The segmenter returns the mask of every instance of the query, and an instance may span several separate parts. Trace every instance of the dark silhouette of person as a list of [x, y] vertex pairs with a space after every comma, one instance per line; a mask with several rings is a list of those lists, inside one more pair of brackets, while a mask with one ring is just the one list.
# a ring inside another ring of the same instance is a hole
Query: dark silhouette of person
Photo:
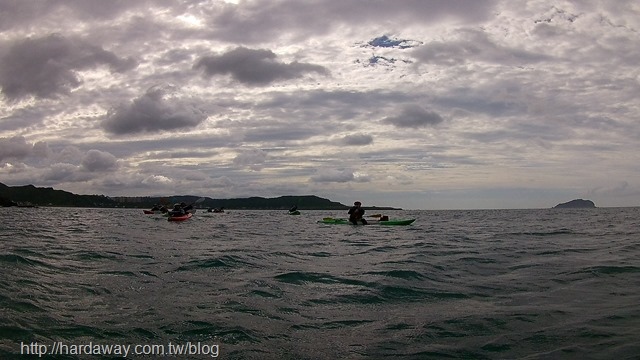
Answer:
[[367, 225], [367, 221], [363, 218], [365, 211], [361, 206], [361, 202], [357, 201], [355, 203], [354, 201], [354, 206], [350, 208], [348, 212], [349, 216], [349, 220], [352, 224], [357, 225], [359, 221], [364, 225]]

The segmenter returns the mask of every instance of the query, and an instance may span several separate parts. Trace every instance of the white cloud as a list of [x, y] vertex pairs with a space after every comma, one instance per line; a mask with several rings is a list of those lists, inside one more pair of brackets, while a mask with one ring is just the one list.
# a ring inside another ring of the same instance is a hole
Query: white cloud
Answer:
[[173, 182], [171, 179], [165, 176], [161, 175], [152, 175], [147, 177], [142, 180], [142, 184], [148, 185], [161, 184], [163, 185], [170, 184]]
[[118, 164], [117, 160], [115, 156], [109, 153], [93, 149], [89, 150], [82, 160], [81, 164], [83, 168], [91, 172], [95, 172], [112, 171], [118, 169]]

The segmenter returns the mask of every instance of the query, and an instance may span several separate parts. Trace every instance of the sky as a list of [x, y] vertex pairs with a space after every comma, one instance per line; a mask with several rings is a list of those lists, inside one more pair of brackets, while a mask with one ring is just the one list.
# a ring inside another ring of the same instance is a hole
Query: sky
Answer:
[[115, 196], [195, 195], [222, 198], [257, 196], [316, 195], [346, 204], [359, 200], [365, 205], [392, 206], [407, 209], [475, 209], [548, 208], [576, 198], [591, 199], [599, 207], [640, 206], [640, 4], [635, 0], [598, 1], [540, 0], [251, 0], [247, 1], [197, 0], [0, 0], [0, 182], [10, 186], [32, 184], [76, 193]]

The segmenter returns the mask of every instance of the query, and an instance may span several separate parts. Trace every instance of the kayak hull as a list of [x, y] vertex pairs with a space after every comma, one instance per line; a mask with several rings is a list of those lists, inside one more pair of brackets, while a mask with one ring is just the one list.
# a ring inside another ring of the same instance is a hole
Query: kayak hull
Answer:
[[297, 210], [292, 212], [291, 211], [287, 214], [291, 215], [299, 215], [301, 214], [299, 210], [298, 212]]
[[[411, 225], [417, 219], [391, 219], [393, 220], [381, 221], [368, 221], [368, 225], [376, 225], [393, 226]], [[348, 224], [353, 225], [348, 219], [338, 218], [325, 218], [317, 222], [319, 223], [328, 224]], [[362, 224], [357, 224], [360, 225]]]
[[189, 219], [194, 215], [191, 213], [186, 213], [188, 214], [177, 216], [170, 216], [168, 217], [168, 221], [184, 221]]
[[413, 223], [417, 219], [396, 219], [398, 220], [379, 221], [377, 222], [381, 225], [409, 225]]

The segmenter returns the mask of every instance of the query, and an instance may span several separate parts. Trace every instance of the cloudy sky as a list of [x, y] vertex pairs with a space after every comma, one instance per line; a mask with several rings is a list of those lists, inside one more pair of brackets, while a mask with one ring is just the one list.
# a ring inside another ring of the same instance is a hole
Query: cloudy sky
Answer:
[[365, 205], [387, 205], [413, 209], [543, 208], [577, 198], [591, 199], [599, 206], [640, 206], [640, 4], [635, 0], [598, 1], [592, 0], [306, 0], [223, 1], [219, 0], [0, 0], [0, 182], [10, 185], [32, 184], [79, 193], [116, 196], [189, 194], [217, 198], [314, 194], [347, 204], [359, 199]]

